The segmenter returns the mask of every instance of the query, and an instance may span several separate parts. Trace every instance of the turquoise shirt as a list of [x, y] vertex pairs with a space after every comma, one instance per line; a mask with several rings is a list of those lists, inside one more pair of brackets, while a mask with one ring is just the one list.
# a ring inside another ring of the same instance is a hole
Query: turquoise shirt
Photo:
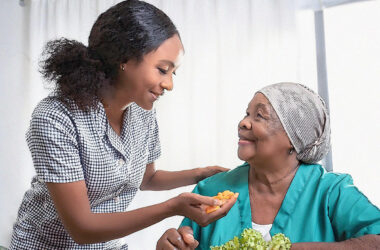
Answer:
[[[293, 243], [300, 242], [331, 242], [340, 241], [368, 234], [380, 234], [380, 210], [369, 201], [353, 184], [351, 176], [346, 174], [327, 173], [321, 165], [308, 165], [302, 164], [297, 171], [270, 230], [271, 237], [277, 233], [284, 233]], [[194, 236], [200, 243], [197, 249], [210, 249], [210, 246], [215, 246], [223, 244], [235, 236], [239, 236], [245, 228], [252, 228], [251, 210], [248, 187], [248, 181], [249, 165], [246, 163], [230, 171], [217, 174], [198, 183], [193, 192], [207, 196], [215, 196], [219, 192], [226, 190], [240, 193], [237, 201], [226, 216], [205, 227], [201, 227], [186, 217], [180, 226], [190, 226], [194, 231]]]

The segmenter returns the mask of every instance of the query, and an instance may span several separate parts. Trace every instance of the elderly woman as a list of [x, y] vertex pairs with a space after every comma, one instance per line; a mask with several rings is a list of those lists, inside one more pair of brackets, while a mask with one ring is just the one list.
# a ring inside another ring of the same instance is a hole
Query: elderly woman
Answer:
[[246, 228], [252, 228], [260, 231], [266, 240], [270, 240], [272, 235], [283, 233], [293, 242], [292, 249], [374, 249], [380, 247], [380, 210], [369, 201], [353, 184], [351, 176], [346, 174], [327, 173], [322, 166], [317, 164], [328, 152], [330, 145], [330, 125], [328, 113], [322, 99], [313, 91], [302, 85], [294, 83], [279, 83], [268, 86], [257, 92], [249, 104], [244, 118], [238, 125], [239, 142], [238, 157], [246, 163], [228, 172], [221, 173], [199, 182], [193, 192], [211, 197], [224, 190], [230, 190], [240, 194], [236, 203], [225, 217], [205, 227], [200, 226], [186, 217], [178, 230], [170, 229], [163, 235], [157, 244], [157, 249], [193, 249], [199, 244], [198, 249], [208, 249], [212, 246], [221, 245], [240, 234]]

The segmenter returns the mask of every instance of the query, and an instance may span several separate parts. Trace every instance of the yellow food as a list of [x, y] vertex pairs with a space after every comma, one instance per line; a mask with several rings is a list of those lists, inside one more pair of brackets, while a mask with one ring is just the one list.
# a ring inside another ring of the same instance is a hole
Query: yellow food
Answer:
[[[227, 201], [233, 197], [237, 197], [238, 195], [238, 193], [234, 193], [228, 190], [226, 190], [222, 192], [217, 193], [219, 194], [213, 197], [213, 198], [217, 199], [221, 201], [221, 205], [225, 204]], [[206, 208], [206, 212], [207, 214], [215, 211], [221, 208], [219, 207], [221, 206], [207, 206]]]

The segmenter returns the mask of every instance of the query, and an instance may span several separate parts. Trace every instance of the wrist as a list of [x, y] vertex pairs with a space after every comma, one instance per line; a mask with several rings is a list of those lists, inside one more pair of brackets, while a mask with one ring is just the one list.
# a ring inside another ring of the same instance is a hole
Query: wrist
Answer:
[[202, 168], [198, 168], [194, 169], [195, 173], [194, 184], [195, 184], [204, 179], [207, 177], [206, 171], [206, 167]]
[[169, 217], [180, 215], [182, 215], [179, 210], [178, 207], [178, 196], [173, 198], [172, 198], [164, 202], [164, 205]]

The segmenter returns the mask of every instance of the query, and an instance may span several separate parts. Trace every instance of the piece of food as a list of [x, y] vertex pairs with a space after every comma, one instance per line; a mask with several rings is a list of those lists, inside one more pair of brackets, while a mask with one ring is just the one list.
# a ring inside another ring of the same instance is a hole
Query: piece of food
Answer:
[[291, 247], [291, 243], [288, 237], [281, 233], [276, 234], [272, 237], [271, 241], [267, 242], [264, 240], [260, 232], [250, 228], [246, 228], [241, 234], [240, 239], [236, 236], [231, 240], [220, 246], [211, 247], [211, 250], [239, 250], [243, 249], [258, 250], [289, 250]]
[[219, 206], [207, 206], [206, 208], [206, 212], [207, 214], [215, 211], [221, 208], [219, 207], [224, 204], [230, 199], [233, 197], [237, 197], [238, 195], [238, 193], [234, 193], [228, 190], [226, 190], [222, 192], [217, 193], [219, 194], [213, 197], [213, 198], [217, 199], [221, 201], [221, 205]]
[[281, 233], [277, 233], [279, 234], [274, 235], [268, 245], [268, 249], [274, 250], [281, 249], [281, 250], [284, 249], [284, 250], [289, 249], [291, 248], [291, 244], [290, 239], [283, 234]]

